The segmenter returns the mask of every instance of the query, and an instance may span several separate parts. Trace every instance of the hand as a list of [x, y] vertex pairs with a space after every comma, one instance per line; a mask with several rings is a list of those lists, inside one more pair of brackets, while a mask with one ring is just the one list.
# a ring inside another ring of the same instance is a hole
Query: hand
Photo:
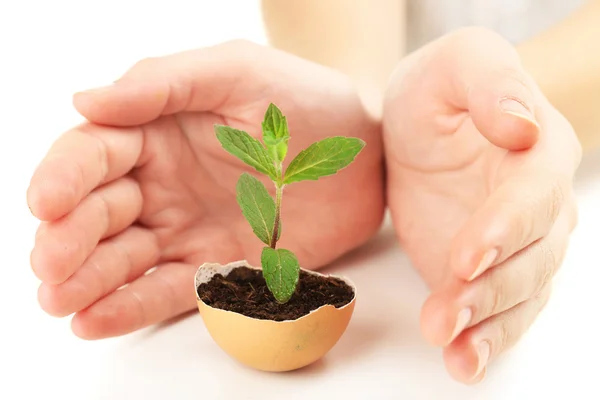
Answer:
[[443, 347], [446, 366], [452, 377], [461, 382], [475, 383], [483, 378], [489, 362], [516, 342], [532, 323], [548, 299], [551, 282], [564, 257], [570, 234], [576, 223], [576, 208], [571, 182], [581, 157], [581, 148], [569, 123], [552, 107], [528, 74], [522, 69], [515, 49], [496, 34], [477, 28], [461, 29], [434, 42], [406, 58], [395, 72], [386, 96], [384, 114], [384, 142], [388, 171], [388, 199], [393, 221], [402, 244], [417, 269], [432, 291], [422, 310], [421, 325], [424, 336], [435, 345]]
[[269, 48], [238, 41], [217, 46], [141, 61], [112, 86], [76, 94], [73, 105], [89, 121], [63, 134], [53, 145], [33, 175], [27, 196], [31, 212], [42, 221], [31, 256], [32, 269], [42, 282], [38, 300], [45, 311], [60, 318], [75, 313], [72, 323], [73, 332], [84, 339], [96, 339], [126, 334], [195, 308], [195, 297], [190, 288], [196, 268], [203, 262], [227, 262], [244, 259], [258, 266], [262, 246], [243, 217], [235, 198], [235, 184], [244, 170], [263, 180], [262, 176], [224, 151], [216, 138], [213, 124], [227, 124], [260, 138], [262, 117], [271, 101], [286, 114], [291, 134], [288, 162], [302, 149], [322, 138], [336, 135], [357, 136], [368, 144], [353, 164], [334, 177], [299, 183], [287, 188], [282, 209], [283, 230], [280, 245], [295, 252], [304, 268], [316, 269], [368, 240], [377, 230], [384, 216], [383, 159], [379, 124], [367, 116], [350, 82], [335, 72]]

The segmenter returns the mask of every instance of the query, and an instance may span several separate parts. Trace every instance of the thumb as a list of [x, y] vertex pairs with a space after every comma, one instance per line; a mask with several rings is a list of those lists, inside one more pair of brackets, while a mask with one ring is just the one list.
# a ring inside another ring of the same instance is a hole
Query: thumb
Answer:
[[228, 98], [242, 74], [249, 73], [248, 63], [244, 62], [251, 51], [256, 52], [257, 45], [243, 41], [233, 41], [221, 45], [177, 53], [163, 57], [149, 58], [136, 63], [121, 79], [109, 86], [76, 93], [73, 99], [74, 106], [81, 115], [94, 123], [119, 126], [130, 126], [144, 124], [164, 115], [168, 115], [184, 111], [213, 111], [218, 112], [220, 107], [225, 106]]
[[441, 64], [447, 73], [446, 80], [453, 92], [451, 98], [457, 99], [455, 105], [468, 111], [475, 126], [492, 144], [510, 150], [524, 150], [534, 145], [538, 140], [540, 128], [535, 115], [535, 84], [522, 68], [519, 55], [513, 46], [496, 33], [480, 28], [465, 28], [448, 36], [441, 48], [443, 59]]
[[133, 126], [142, 124], [152, 121], [164, 113], [170, 98], [174, 97], [172, 96], [168, 82], [162, 80], [149, 80], [132, 82], [126, 80], [118, 81], [109, 86], [92, 89], [76, 93], [73, 98], [74, 107], [81, 115], [90, 121], [99, 124], [118, 126]]

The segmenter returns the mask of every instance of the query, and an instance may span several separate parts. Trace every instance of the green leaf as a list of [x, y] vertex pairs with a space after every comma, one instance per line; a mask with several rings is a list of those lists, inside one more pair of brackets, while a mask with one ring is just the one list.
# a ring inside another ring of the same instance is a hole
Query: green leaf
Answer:
[[286, 170], [284, 184], [305, 180], [316, 180], [324, 176], [333, 175], [350, 164], [364, 147], [366, 143], [360, 139], [344, 137], [330, 137], [315, 143], [299, 153], [292, 161]]
[[277, 162], [282, 162], [285, 158], [288, 148], [288, 143], [290, 136], [286, 118], [277, 106], [271, 103], [266, 111], [262, 125], [263, 135], [263, 140], [272, 158]]
[[[244, 216], [249, 223], [257, 237], [265, 244], [270, 245], [272, 239], [274, 223], [275, 223], [276, 206], [274, 201], [263, 184], [257, 179], [247, 173], [243, 173], [240, 177], [236, 186], [237, 200]], [[278, 239], [281, 231], [281, 225], [280, 224]]]
[[269, 247], [265, 247], [262, 252], [261, 261], [263, 271], [263, 275], [269, 289], [279, 303], [286, 303], [292, 296], [299, 280], [299, 274], [300, 270], [299, 263], [296, 257], [291, 251], [284, 249], [273, 249]]
[[222, 146], [226, 151], [235, 156], [248, 165], [256, 169], [257, 171], [267, 175], [272, 179], [276, 179], [276, 172], [273, 160], [263, 145], [257, 140], [252, 137], [247, 133], [227, 126], [215, 125], [216, 135]]

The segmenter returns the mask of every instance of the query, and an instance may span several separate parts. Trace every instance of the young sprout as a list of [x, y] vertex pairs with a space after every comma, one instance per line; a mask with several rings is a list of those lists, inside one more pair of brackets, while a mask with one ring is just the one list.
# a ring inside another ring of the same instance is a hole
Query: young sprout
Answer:
[[330, 137], [314, 143], [299, 153], [283, 172], [283, 162], [286, 158], [290, 136], [286, 118], [274, 104], [270, 104], [265, 114], [262, 124], [262, 137], [264, 144], [243, 131], [221, 125], [215, 125], [216, 136], [225, 150], [256, 170], [269, 177], [275, 187], [275, 199], [271, 197], [263, 184], [249, 173], [242, 173], [236, 187], [236, 197], [242, 213], [250, 225], [255, 235], [266, 245], [262, 250], [261, 259], [262, 272], [268, 288], [278, 303], [285, 303], [289, 301], [296, 289], [299, 278], [300, 266], [297, 258], [291, 251], [276, 247], [282, 231], [281, 211], [284, 186], [303, 180], [316, 180], [322, 177], [332, 175], [349, 165], [363, 148], [366, 142], [356, 138], [342, 137]]

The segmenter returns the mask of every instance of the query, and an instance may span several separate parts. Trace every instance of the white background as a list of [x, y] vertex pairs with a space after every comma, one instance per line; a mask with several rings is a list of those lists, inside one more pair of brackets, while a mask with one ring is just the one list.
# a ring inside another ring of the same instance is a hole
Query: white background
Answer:
[[600, 399], [598, 381], [600, 352], [599, 301], [600, 264], [598, 260], [600, 213], [600, 155], [586, 159], [576, 180], [581, 219], [549, 305], [519, 345], [489, 369], [485, 382], [475, 387], [467, 387], [451, 381], [444, 369], [440, 351], [426, 345], [418, 332], [418, 312], [427, 292], [396, 245], [392, 230], [386, 227], [370, 245], [336, 264], [332, 269], [348, 275], [359, 285], [360, 293], [355, 315], [344, 337], [324, 360], [304, 370], [286, 374], [264, 374], [241, 367], [227, 358], [211, 341], [197, 312], [167, 326], [151, 328], [123, 338], [94, 342], [79, 341], [71, 332], [68, 319], [53, 319], [43, 313], [36, 303], [37, 281], [29, 267], [29, 256], [37, 223], [29, 213], [24, 198], [31, 173], [56, 136], [81, 120], [71, 106], [71, 96], [74, 91], [110, 83], [138, 59], [216, 43], [239, 37], [265, 43], [257, 1], [99, 1], [0, 1], [0, 247], [3, 257], [0, 276], [0, 400], [29, 398], [62, 399], [293, 399], [307, 398], [324, 399], [531, 399], [553, 394], [561, 398]]

